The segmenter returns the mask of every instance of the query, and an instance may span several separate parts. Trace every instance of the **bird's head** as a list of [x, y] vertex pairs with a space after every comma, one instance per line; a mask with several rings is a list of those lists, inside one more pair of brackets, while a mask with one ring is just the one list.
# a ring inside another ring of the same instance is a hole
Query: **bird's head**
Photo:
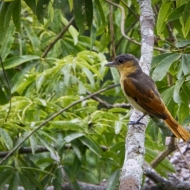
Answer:
[[110, 67], [114, 67], [118, 69], [121, 74], [130, 74], [135, 72], [140, 69], [141, 70], [140, 66], [139, 65], [138, 59], [134, 56], [131, 54], [124, 54], [117, 56], [113, 62], [108, 62], [110, 63], [105, 64], [105, 66]]

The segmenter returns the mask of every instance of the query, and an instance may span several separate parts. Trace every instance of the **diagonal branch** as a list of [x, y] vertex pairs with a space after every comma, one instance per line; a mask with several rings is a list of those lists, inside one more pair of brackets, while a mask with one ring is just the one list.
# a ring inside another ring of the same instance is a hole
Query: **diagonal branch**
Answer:
[[67, 31], [69, 27], [74, 21], [74, 16], [69, 22], [67, 25], [68, 26], [65, 26], [61, 32], [60, 31], [60, 35], [59, 33], [58, 35], [53, 42], [51, 42], [47, 48], [45, 50], [42, 56], [42, 58], [45, 58], [49, 52], [54, 46], [58, 40], [60, 40]]
[[167, 180], [168, 179], [166, 179], [162, 177], [154, 170], [149, 167], [150, 166], [144, 165], [144, 173], [146, 176], [157, 184], [158, 184], [159, 188], [160, 186], [162, 190], [179, 190], [181, 189], [186, 190], [190, 190], [190, 183], [188, 182], [187, 182], [176, 180], [175, 183]]
[[[100, 98], [96, 96], [94, 96], [90, 98], [98, 102], [106, 108], [108, 109], [115, 108], [122, 108], [129, 109], [132, 107], [130, 106], [132, 105], [123, 103], [119, 104], [120, 103], [114, 104], [110, 104], [106, 102]], [[92, 93], [88, 92], [86, 93], [90, 95]]]
[[33, 130], [26, 136], [11, 150], [0, 162], [0, 164], [1, 164], [11, 156], [26, 140], [38, 130], [48, 123], [48, 122], [52, 120], [59, 115], [70, 108], [96, 95], [108, 90], [116, 87], [120, 85], [118, 84], [114, 84], [112, 85], [111, 85], [107, 87], [93, 93], [79, 100], [75, 101], [69, 105], [55, 113], [50, 117], [43, 122]]

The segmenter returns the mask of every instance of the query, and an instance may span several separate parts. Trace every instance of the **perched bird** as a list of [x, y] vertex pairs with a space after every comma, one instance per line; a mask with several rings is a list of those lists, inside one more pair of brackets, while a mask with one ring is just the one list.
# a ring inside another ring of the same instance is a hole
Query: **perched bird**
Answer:
[[112, 62], [107, 63], [105, 66], [109, 67], [113, 67], [117, 68], [120, 74], [120, 83], [124, 94], [132, 105], [133, 107], [142, 112], [145, 114], [149, 114], [151, 116], [155, 116], [164, 120], [164, 121], [175, 135], [177, 138], [181, 138], [185, 141], [187, 141], [190, 137], [190, 133], [181, 126], [179, 124], [172, 116], [164, 104], [154, 82], [148, 75], [143, 72], [136, 57], [130, 54], [124, 54], [116, 57], [116, 59]]

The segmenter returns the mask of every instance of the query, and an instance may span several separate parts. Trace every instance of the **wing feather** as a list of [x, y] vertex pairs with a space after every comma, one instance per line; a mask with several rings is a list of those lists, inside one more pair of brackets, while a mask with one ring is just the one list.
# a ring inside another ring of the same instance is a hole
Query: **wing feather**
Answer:
[[[133, 99], [137, 104], [145, 110], [148, 114], [159, 117], [159, 118], [166, 119], [167, 117], [165, 113], [165, 106], [161, 98], [156, 86], [150, 77], [143, 73], [141, 74], [141, 75], [133, 77], [131, 76], [125, 77], [123, 80], [123, 87], [122, 87], [128, 97]], [[132, 102], [131, 102], [134, 107], [136, 107]]]

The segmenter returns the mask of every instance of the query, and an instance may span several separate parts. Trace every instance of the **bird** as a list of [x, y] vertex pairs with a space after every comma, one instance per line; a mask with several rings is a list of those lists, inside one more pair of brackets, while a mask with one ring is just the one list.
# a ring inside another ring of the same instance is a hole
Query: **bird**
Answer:
[[122, 90], [128, 101], [134, 108], [144, 113], [144, 115], [148, 114], [148, 115], [162, 119], [177, 138], [181, 138], [185, 141], [188, 141], [190, 138], [190, 133], [185, 129], [176, 121], [167, 108], [164, 103], [158, 90], [156, 85], [150, 76], [143, 72], [141, 67], [140, 67], [138, 59], [134, 55], [130, 54], [122, 54], [117, 56], [114, 61], [106, 63], [105, 66], [110, 67], [114, 67], [119, 71], [120, 75], [120, 82]]

